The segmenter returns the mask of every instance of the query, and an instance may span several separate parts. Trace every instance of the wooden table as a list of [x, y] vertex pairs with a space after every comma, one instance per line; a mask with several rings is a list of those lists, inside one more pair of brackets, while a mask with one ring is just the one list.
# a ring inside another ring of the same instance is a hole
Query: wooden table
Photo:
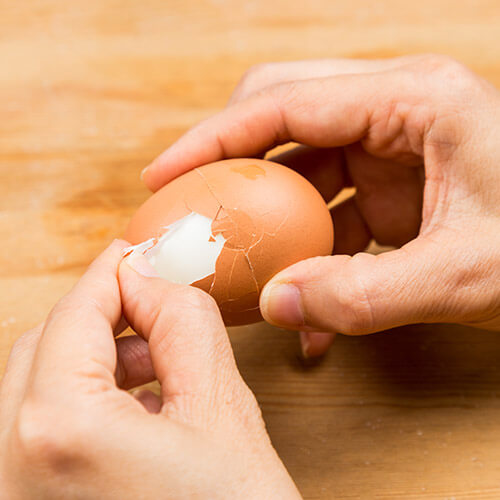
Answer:
[[[450, 53], [500, 86], [500, 3], [496, 0], [440, 1], [362, 0], [258, 1], [73, 0], [17, 1], [2, 0], [0, 4], [0, 365], [3, 369], [11, 344], [24, 330], [42, 320], [53, 303], [68, 290], [94, 256], [122, 231], [130, 215], [149, 194], [139, 181], [139, 172], [150, 160], [191, 125], [221, 108], [244, 69], [261, 61], [337, 56], [377, 57], [431, 51]], [[306, 498], [410, 499], [415, 498], [500, 499], [500, 339], [497, 334], [453, 326], [415, 326], [361, 338], [340, 337], [324, 362], [310, 367], [300, 361], [296, 335], [261, 325], [232, 330], [231, 335], [240, 369], [261, 403], [272, 440]]]

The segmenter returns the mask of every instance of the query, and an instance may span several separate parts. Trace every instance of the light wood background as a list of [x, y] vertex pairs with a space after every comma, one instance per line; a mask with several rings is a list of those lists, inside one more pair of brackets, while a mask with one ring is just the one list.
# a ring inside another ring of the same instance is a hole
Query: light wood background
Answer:
[[[454, 55], [500, 87], [500, 4], [497, 0], [341, 1], [337, 0], [283, 1], [71, 0], [22, 1], [0, 0], [0, 370], [4, 365], [12, 342], [25, 330], [44, 318], [52, 304], [71, 287], [94, 256], [122, 231], [130, 215], [149, 194], [139, 181], [140, 170], [188, 127], [221, 108], [244, 70], [255, 62], [338, 56], [374, 57], [433, 51]], [[453, 326], [415, 326], [360, 338], [340, 337], [324, 362], [310, 367], [300, 361], [296, 335], [259, 324], [230, 332], [241, 372], [259, 399], [274, 443], [306, 499], [342, 498], [347, 499], [499, 499], [500, 491], [500, 338], [497, 334]]]

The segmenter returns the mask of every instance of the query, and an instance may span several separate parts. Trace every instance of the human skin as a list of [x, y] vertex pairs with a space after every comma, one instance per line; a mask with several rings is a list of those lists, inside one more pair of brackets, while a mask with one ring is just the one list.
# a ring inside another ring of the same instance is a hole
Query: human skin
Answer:
[[[228, 338], [216, 304], [208, 294], [192, 287], [176, 285], [159, 278], [143, 256], [129, 257], [122, 262], [121, 252], [128, 243], [115, 241], [92, 265], [70, 293], [55, 306], [44, 324], [21, 336], [12, 350], [0, 389], [0, 498], [6, 500], [137, 499], [288, 499], [301, 497], [270, 442], [257, 402], [237, 370]], [[133, 395], [124, 390], [156, 379], [161, 383], [161, 396], [145, 389]], [[113, 338], [125, 325], [122, 314], [140, 336]]]
[[[264, 288], [259, 301], [264, 318], [275, 325], [299, 331], [305, 356], [321, 355], [328, 349], [336, 333], [360, 335], [412, 323], [450, 322], [496, 330], [500, 330], [500, 96], [497, 89], [455, 60], [440, 55], [421, 55], [382, 60], [359, 60], [339, 59], [258, 65], [247, 72], [235, 90], [226, 109], [192, 128], [142, 172], [143, 181], [153, 191], [190, 169], [223, 158], [261, 156], [276, 145], [294, 141], [301, 145], [272, 159], [295, 169], [308, 178], [328, 202], [344, 187], [355, 186], [355, 194], [332, 210], [336, 236], [333, 256], [308, 259], [279, 272]], [[371, 239], [396, 249], [376, 256], [364, 252]]]

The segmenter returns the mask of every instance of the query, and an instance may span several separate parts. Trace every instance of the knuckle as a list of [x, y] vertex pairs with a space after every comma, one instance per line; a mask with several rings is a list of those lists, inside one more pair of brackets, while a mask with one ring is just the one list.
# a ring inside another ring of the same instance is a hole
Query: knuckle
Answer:
[[54, 421], [54, 408], [27, 399], [21, 408], [14, 426], [14, 445], [17, 455], [25, 466], [48, 468], [55, 472], [65, 469], [83, 458], [87, 444], [92, 439], [88, 432], [90, 419], [87, 414], [85, 419], [77, 418], [58, 418], [58, 425]]
[[288, 81], [276, 83], [269, 87], [269, 92], [276, 102], [284, 107], [288, 107], [291, 103], [296, 103], [299, 89], [296, 81]]
[[434, 71], [449, 67], [460, 63], [453, 58], [447, 55], [434, 53], [430, 53], [423, 56], [423, 61], [425, 65], [430, 71]]
[[267, 66], [269, 65], [266, 63], [261, 63], [250, 66], [247, 70], [246, 70], [242, 77], [242, 81], [249, 80], [251, 80], [262, 74]]
[[449, 56], [440, 54], [428, 54], [422, 58], [421, 66], [420, 64], [417, 69], [423, 69], [425, 72], [443, 91], [448, 93], [453, 92], [453, 89], [464, 91], [469, 89], [477, 82], [477, 78], [472, 71], [459, 61]]
[[232, 102], [244, 99], [262, 85], [262, 80], [265, 73], [265, 64], [257, 64], [247, 69], [241, 78], [236, 87], [231, 98]]
[[246, 70], [242, 77], [240, 81], [243, 85], [255, 84], [261, 82], [265, 77], [267, 73], [268, 75], [270, 64], [268, 63], [261, 63], [252, 66]]

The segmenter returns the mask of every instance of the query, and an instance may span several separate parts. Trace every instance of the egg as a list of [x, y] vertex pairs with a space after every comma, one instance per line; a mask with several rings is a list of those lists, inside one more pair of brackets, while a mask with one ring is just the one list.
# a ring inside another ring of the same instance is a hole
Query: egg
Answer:
[[294, 263], [311, 257], [331, 254], [333, 243], [333, 224], [327, 205], [314, 186], [302, 176], [285, 166], [265, 160], [239, 158], [219, 161], [196, 168], [176, 178], [154, 194], [141, 206], [132, 218], [123, 237], [133, 245], [125, 253], [139, 252], [145, 255], [161, 277], [174, 282], [192, 285], [203, 289], [216, 300], [226, 325], [240, 325], [260, 321], [259, 298], [262, 288], [275, 274]]

